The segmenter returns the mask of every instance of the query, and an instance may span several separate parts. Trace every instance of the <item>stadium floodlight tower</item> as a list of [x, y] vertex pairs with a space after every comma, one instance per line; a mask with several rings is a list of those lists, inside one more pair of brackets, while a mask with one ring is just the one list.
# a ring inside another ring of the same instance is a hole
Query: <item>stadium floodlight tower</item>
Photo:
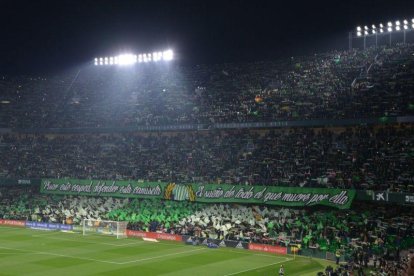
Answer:
[[378, 47], [378, 36], [382, 36], [387, 35], [389, 36], [389, 44], [392, 45], [392, 33], [403, 33], [403, 43], [406, 44], [406, 33], [409, 32], [414, 31], [414, 17], [410, 21], [406, 19], [403, 20], [389, 21], [385, 24], [381, 23], [377, 24], [373, 24], [370, 26], [366, 25], [363, 27], [357, 26], [354, 31], [349, 32], [349, 50], [352, 50], [352, 45], [353, 39], [357, 39], [362, 38], [363, 40], [363, 44], [364, 50], [366, 47], [366, 41], [368, 37], [375, 36], [375, 46]]
[[126, 53], [115, 56], [103, 57], [96, 57], [94, 60], [94, 66], [127, 66], [134, 65], [138, 63], [148, 63], [153, 62], [170, 61], [174, 59], [174, 52], [170, 49], [167, 50], [148, 53], [135, 54], [131, 53]]

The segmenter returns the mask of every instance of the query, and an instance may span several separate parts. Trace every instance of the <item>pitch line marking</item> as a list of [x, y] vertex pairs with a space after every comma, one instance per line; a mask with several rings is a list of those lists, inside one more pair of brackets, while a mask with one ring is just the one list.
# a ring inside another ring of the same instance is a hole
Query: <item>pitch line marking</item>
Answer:
[[110, 261], [101, 260], [90, 258], [86, 258], [73, 256], [55, 253], [39, 251], [29, 250], [24, 249], [12, 248], [0, 246], [0, 248], [12, 250], [20, 251], [33, 254], [47, 255], [54, 256], [69, 258], [76, 259], [91, 261], [106, 263], [113, 264], [122, 264], [122, 263]]
[[61, 254], [48, 252], [39, 251], [22, 249], [5, 247], [4, 246], [0, 246], [0, 248], [11, 250], [20, 251], [24, 253], [46, 255], [62, 257], [75, 259], [91, 261], [105, 263], [120, 265], [122, 265], [137, 262], [145, 261], [154, 259], [163, 258], [169, 256], [177, 255], [182, 254], [193, 252], [196, 251], [205, 250], [207, 249], [203, 248], [181, 252], [174, 253], [157, 256], [148, 258], [132, 260], [133, 261], [119, 262], [102, 260], [90, 258], [77, 257], [75, 256]]
[[266, 265], [253, 268], [245, 270], [232, 273], [224, 275], [225, 276], [229, 276], [238, 274], [246, 272], [253, 270], [259, 269], [274, 265], [286, 262], [291, 260], [293, 260], [289, 258], [285, 258], [285, 260]]
[[[105, 243], [90, 241], [78, 239], [72, 239], [56, 237], [50, 237], [50, 236], [46, 238], [49, 239], [60, 240], [67, 241], [71, 241], [77, 243], [97, 244], [99, 244], [112, 246], [119, 247], [132, 245], [145, 243], [143, 241], [139, 241], [135, 242], [121, 244]], [[45, 235], [31, 235], [34, 237], [43, 237], [47, 235]]]
[[151, 257], [142, 259], [138, 259], [130, 261], [122, 262], [119, 264], [127, 264], [137, 262], [145, 261], [154, 259], [163, 258], [169, 256], [177, 255], [182, 254], [193, 252], [197, 251], [206, 250], [206, 248], [198, 248], [200, 249], [191, 250], [180, 252], [173, 253], [161, 255], [159, 256]]

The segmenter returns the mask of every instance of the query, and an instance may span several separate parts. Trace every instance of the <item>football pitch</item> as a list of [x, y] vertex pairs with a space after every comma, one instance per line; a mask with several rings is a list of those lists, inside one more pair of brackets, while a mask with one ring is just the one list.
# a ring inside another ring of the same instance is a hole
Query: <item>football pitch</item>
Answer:
[[149, 242], [134, 238], [124, 239], [117, 239], [113, 237], [93, 235], [84, 237], [80, 234], [6, 227], [0, 227], [0, 275], [134, 275], [178, 275], [182, 276], [191, 275], [199, 276], [206, 275], [219, 275], [223, 276], [238, 275], [276, 275], [281, 264], [285, 266], [285, 275], [315, 275], [319, 271], [323, 271], [328, 264], [333, 264], [328, 261], [297, 256], [295, 260], [292, 255], [277, 255], [232, 248], [223, 248], [211, 249], [204, 246], [194, 246], [173, 242]]

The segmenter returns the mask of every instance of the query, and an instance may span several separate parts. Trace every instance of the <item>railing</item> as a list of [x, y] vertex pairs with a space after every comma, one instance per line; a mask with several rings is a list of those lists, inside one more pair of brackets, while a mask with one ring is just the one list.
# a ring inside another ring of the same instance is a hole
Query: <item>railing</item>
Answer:
[[200, 124], [189, 124], [171, 125], [149, 126], [119, 127], [89, 128], [16, 128], [11, 130], [11, 132], [29, 134], [52, 134], [93, 133], [114, 133], [137, 132], [153, 132], [184, 131], [210, 130], [225, 129], [244, 129], [267, 128], [278, 128], [301, 127], [334, 127], [385, 124], [396, 123], [410, 123], [414, 122], [414, 116], [401, 116], [397, 117], [366, 118], [354, 119], [318, 119], [304, 120], [282, 121], [260, 122], [230, 123]]

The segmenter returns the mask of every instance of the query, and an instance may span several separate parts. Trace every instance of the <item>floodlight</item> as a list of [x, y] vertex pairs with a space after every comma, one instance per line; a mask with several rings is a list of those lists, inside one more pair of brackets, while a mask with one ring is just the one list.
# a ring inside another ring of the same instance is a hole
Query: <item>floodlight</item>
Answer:
[[173, 51], [171, 50], [166, 50], [168, 51], [164, 51], [163, 54], [163, 60], [168, 61], [172, 60], [173, 58]]
[[392, 22], [388, 22], [387, 25], [390, 27], [392, 27]]
[[398, 20], [395, 22], [396, 26], [400, 26], [400, 21]]
[[122, 54], [118, 56], [118, 64], [121, 65], [130, 65], [136, 63], [136, 56], [131, 54]]
[[408, 21], [406, 20], [403, 21], [404, 25], [408, 25]]
[[412, 21], [413, 24], [414, 22], [414, 18], [410, 21]]
[[400, 25], [396, 26], [396, 31], [400, 31], [400, 26], [398, 26]]
[[392, 28], [390, 27], [388, 27], [388, 32], [392, 32]]
[[[94, 58], [94, 65], [132, 65], [136, 63], [149, 62], [157, 62], [161, 60], [168, 61], [173, 60], [173, 52], [171, 49], [164, 51], [141, 54], [124, 53], [116, 56], [102, 57], [98, 57]], [[366, 34], [369, 31], [365, 31]], [[358, 33], [361, 35], [361, 32]]]
[[380, 29], [380, 33], [383, 33], [384, 32], [382, 28]]
[[360, 35], [361, 37], [361, 32], [359, 30], [357, 33], [358, 38]]
[[372, 29], [376, 29], [376, 27], [373, 23], [372, 28]]
[[364, 29], [367, 30], [368, 30], [368, 26], [364, 26]]
[[404, 30], [407, 30], [408, 28], [408, 26], [406, 25], [404, 25]]
[[414, 30], [414, 24], [413, 22], [412, 27]]
[[365, 30], [364, 33], [366, 35], [368, 35], [369, 34], [367, 30]]
[[376, 30], [374, 28], [372, 31], [372, 34], [376, 34]]
[[380, 28], [383, 28], [383, 24], [381, 23], [379, 24]]
[[361, 31], [361, 27], [359, 26], [355, 29], [357, 29], [357, 31]]

